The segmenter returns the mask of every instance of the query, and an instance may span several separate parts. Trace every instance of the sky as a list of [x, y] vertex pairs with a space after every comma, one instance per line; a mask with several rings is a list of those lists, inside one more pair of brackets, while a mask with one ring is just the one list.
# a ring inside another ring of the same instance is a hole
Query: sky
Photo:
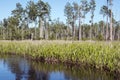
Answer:
[[[48, 2], [50, 4], [51, 8], [51, 18], [52, 20], [55, 19], [59, 18], [61, 22], [62, 20], [65, 24], [66, 18], [64, 15], [64, 8], [67, 2], [71, 2], [72, 3], [74, 1], [80, 3], [80, 0], [43, 0], [44, 2]], [[11, 16], [11, 12], [14, 8], [15, 9], [17, 1], [18, 2], [20, 2], [24, 8], [27, 4], [27, 2], [30, 0], [1, 0], [0, 3], [0, 21], [1, 21], [5, 18], [9, 18], [7, 17]], [[106, 0], [96, 0], [96, 8], [95, 13], [94, 22], [97, 22], [103, 19], [102, 15], [100, 15], [100, 9], [102, 5], [106, 5]], [[113, 0], [113, 13], [115, 14], [114, 17], [116, 20], [120, 20], [120, 0]], [[91, 14], [90, 16], [89, 12], [86, 16], [86, 18], [85, 22], [89, 22]], [[32, 0], [36, 2], [39, 0]]]

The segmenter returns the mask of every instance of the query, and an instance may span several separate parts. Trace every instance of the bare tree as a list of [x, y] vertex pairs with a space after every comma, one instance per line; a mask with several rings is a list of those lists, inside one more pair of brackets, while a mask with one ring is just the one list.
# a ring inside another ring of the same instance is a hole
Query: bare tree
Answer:
[[111, 42], [113, 39], [113, 35], [112, 37], [113, 33], [112, 34], [113, 30], [112, 31], [113, 27], [113, 24], [112, 26], [113, 20], [112, 22], [113, 17], [112, 10], [112, 1], [114, 0], [109, 0], [110, 10], [110, 38]]

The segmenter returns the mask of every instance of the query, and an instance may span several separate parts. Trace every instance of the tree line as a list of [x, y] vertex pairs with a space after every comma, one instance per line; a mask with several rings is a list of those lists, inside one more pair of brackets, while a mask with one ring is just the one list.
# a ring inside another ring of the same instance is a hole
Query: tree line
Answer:
[[[45, 2], [41, 0], [36, 1], [38, 2], [30, 1], [28, 1], [24, 9], [23, 7], [20, 3], [16, 3], [16, 7], [15, 9], [11, 11], [12, 16], [9, 17], [4, 19], [0, 22], [0, 39], [3, 40], [25, 40], [29, 39], [34, 40], [38, 40], [42, 39], [49, 40], [112, 40], [120, 40], [120, 21], [117, 21], [115, 20], [113, 12], [112, 13], [113, 0], [106, 0], [106, 2], [104, 6], [103, 4], [100, 10], [100, 15], [104, 16], [103, 17], [103, 20], [102, 20], [98, 22], [94, 22], [94, 17], [96, 8], [96, 4], [97, 5], [95, 0], [81, 0], [80, 3], [74, 2], [73, 3], [67, 2], [64, 8], [64, 12], [66, 19], [66, 23], [63, 23], [65, 22], [59, 20], [59, 18], [52, 20], [51, 19], [50, 12], [51, 14], [51, 7], [48, 2]], [[85, 23], [86, 15], [89, 13], [90, 18], [89, 23]], [[105, 17], [106, 20], [104, 20]]]

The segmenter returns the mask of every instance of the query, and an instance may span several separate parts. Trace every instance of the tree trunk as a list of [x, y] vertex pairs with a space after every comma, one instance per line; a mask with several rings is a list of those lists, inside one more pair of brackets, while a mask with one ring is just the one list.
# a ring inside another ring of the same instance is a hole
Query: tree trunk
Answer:
[[115, 27], [111, 27], [114, 29], [112, 29], [113, 31], [112, 36], [113, 38], [111, 39], [115, 40], [116, 38], [116, 31], [115, 33], [116, 28]]
[[2, 31], [3, 35], [3, 40], [5, 40], [5, 31], [3, 27], [3, 33]]
[[108, 17], [107, 15], [107, 19], [106, 28], [106, 42], [108, 38]]
[[82, 30], [82, 35], [81, 35], [84, 40], [85, 36], [85, 27], [84, 29], [85, 25], [84, 27], [85, 18], [83, 18], [83, 20], [82, 24], [83, 24], [82, 28], [81, 32]]
[[31, 40], [33, 40], [33, 33], [31, 33]]
[[45, 39], [48, 40], [48, 30], [46, 20], [45, 21]]
[[67, 25], [66, 36], [66, 40], [68, 40], [69, 34], [69, 28], [68, 30], [69, 24], [67, 24], [68, 26]]
[[73, 20], [72, 25], [72, 31], [73, 41], [75, 38], [75, 25]]
[[81, 24], [80, 15], [79, 17], [79, 35], [78, 39], [81, 40]]
[[102, 35], [105, 40], [105, 35], [104, 24], [104, 17], [103, 15], [103, 20], [102, 31]]
[[3, 31], [1, 27], [1, 39], [3, 36]]
[[35, 33], [34, 37], [35, 41], [37, 37], [37, 32], [36, 28], [37, 24], [37, 21], [35, 21]]
[[10, 27], [10, 40], [12, 40], [12, 31]]
[[75, 20], [73, 15], [73, 20], [71, 24], [72, 24], [72, 38], [74, 41], [75, 37]]
[[22, 40], [24, 40], [24, 34], [23, 29], [24, 31], [23, 26], [25, 25], [22, 25]]
[[6, 28], [6, 38], [8, 41], [8, 28]]
[[118, 30], [118, 42], [120, 39], [120, 30]]
[[91, 36], [92, 32], [91, 27], [92, 29], [92, 23], [90, 26], [90, 34], [89, 35], [91, 41]]
[[58, 38], [58, 33], [55, 33], [55, 37], [57, 41]]
[[39, 22], [40, 32], [40, 39], [43, 39], [43, 29], [42, 18], [39, 18], [40, 22], [39, 20], [40, 24]]
[[110, 17], [110, 39], [112, 42], [112, 37], [113, 39], [112, 34], [112, 6], [111, 4], [111, 8]]
[[90, 32], [90, 40], [92, 40], [92, 33], [93, 21], [93, 17], [91, 20]]
[[79, 37], [78, 35], [78, 40], [81, 40], [81, 18], [80, 7], [78, 8], [79, 20], [79, 35], [78, 33]]
[[[108, 16], [107, 14], [107, 18], [106, 29], [106, 42], [108, 38]], [[108, 6], [108, 0], [107, 1], [107, 8]], [[108, 11], [107, 10], [107, 12], [108, 12]]]

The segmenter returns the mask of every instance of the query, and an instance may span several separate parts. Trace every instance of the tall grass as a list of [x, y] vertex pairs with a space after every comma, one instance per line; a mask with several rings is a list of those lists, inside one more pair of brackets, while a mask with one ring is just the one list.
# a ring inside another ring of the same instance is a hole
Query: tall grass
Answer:
[[106, 67], [110, 69], [112, 71], [116, 70], [120, 71], [120, 42], [114, 42], [110, 43], [104, 42], [76, 42], [72, 43], [68, 42], [63, 43], [51, 42], [43, 42], [39, 43], [35, 42], [16, 42], [11, 42], [7, 41], [9, 42], [0, 42], [0, 54], [3, 55], [7, 53], [13, 53], [17, 55], [22, 55], [31, 57], [33, 59], [38, 59], [42, 57], [45, 59], [49, 59], [58, 60], [62, 62], [70, 62], [79, 64], [81, 63], [85, 63], [90, 64], [96, 67], [97, 68], [101, 68]]

